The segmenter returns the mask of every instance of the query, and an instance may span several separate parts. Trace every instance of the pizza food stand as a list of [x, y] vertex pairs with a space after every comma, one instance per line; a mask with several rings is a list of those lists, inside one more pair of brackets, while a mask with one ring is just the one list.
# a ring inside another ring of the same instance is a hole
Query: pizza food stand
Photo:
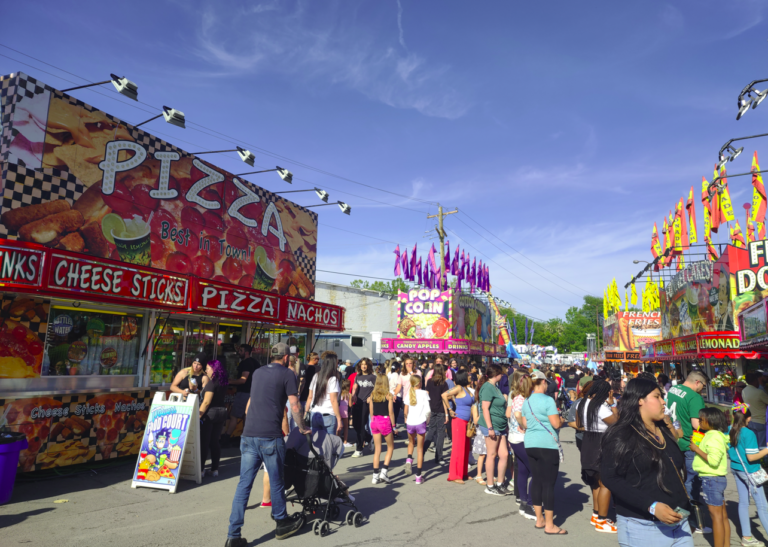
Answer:
[[263, 362], [271, 345], [281, 339], [297, 346], [305, 358], [314, 330], [343, 331], [344, 308], [313, 301], [317, 235], [317, 214], [233, 175], [151, 135], [20, 73], [0, 78], [0, 97], [3, 107], [1, 147], [3, 197], [0, 222], [0, 426], [25, 434], [30, 446], [20, 454], [19, 468], [29, 471], [137, 454], [154, 391], [167, 389], [177, 371], [190, 365], [196, 352], [220, 360], [232, 376], [238, 363], [235, 345], [248, 342], [257, 348], [256, 358]]
[[396, 301], [399, 309], [398, 338], [385, 338], [381, 340], [381, 353], [415, 355], [444, 354], [465, 361], [474, 356], [480, 360], [507, 356], [504, 346], [493, 342], [493, 308], [483, 301], [468, 293], [457, 291], [453, 288], [443, 291], [439, 289], [413, 288], [408, 293], [400, 292]]

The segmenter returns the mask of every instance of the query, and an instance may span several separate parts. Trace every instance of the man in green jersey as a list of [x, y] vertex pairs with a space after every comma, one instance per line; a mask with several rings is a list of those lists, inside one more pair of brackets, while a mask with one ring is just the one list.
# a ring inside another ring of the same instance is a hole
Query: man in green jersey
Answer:
[[[684, 436], [678, 440], [678, 444], [685, 457], [687, 473], [685, 484], [689, 496], [701, 505], [700, 497], [701, 481], [698, 475], [693, 469], [694, 452], [689, 447], [693, 431], [699, 428], [699, 411], [705, 407], [704, 399], [700, 394], [706, 387], [709, 378], [703, 373], [697, 369], [689, 373], [684, 383], [671, 388], [667, 395], [666, 405], [672, 415], [672, 419], [680, 423]], [[695, 520], [691, 517], [690, 522], [692, 531], [696, 526]]]

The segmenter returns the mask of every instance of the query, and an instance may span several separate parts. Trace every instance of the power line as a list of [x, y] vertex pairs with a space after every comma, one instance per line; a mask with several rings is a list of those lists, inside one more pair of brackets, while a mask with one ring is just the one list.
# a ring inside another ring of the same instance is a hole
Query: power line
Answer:
[[582, 288], [559, 276], [531, 259], [515, 248], [510, 245], [505, 241], [500, 238], [490, 230], [486, 228], [463, 211], [462, 212], [466, 217], [491, 234], [508, 247], [519, 254], [524, 258], [559, 279], [583, 292], [583, 294], [589, 295], [591, 293]]
[[523, 278], [515, 274], [494, 260], [483, 253], [452, 230], [448, 230], [457, 237], [467, 245], [468, 245], [483, 256], [489, 260], [514, 277], [518, 279], [546, 295], [568, 306], [572, 306], [572, 304], [561, 300], [555, 296], [534, 285]]
[[[457, 219], [468, 228], [477, 234], [486, 241], [501, 252], [509, 257], [516, 262], [521, 263], [513, 257], [508, 253], [499, 247], [489, 240], [479, 232], [467, 224], [462, 221], [461, 219]], [[563, 287], [548, 279], [545, 279], [554, 284], [560, 288], [562, 288], [574, 295], [578, 296], [582, 296], [581, 294], [575, 293], [567, 288]]]
[[[313, 171], [358, 185], [409, 200], [425, 204], [432, 204], [433, 202], [384, 189], [377, 186], [371, 185], [321, 169], [291, 158], [281, 155], [248, 142], [230, 136], [213, 129], [207, 127], [201, 124], [189, 121], [188, 124], [198, 126], [217, 135], [214, 135], [191, 128], [191, 129], [228, 142], [245, 144], [249, 147], [271, 156], [294, 164]], [[87, 82], [92, 83], [88, 79], [65, 70], [55, 65], [46, 62], [3, 44], [0, 44], [0, 46], [8, 49], [83, 80]], [[66, 81], [66, 79], [13, 58], [0, 54], [4, 57], [31, 67]], [[135, 101], [156, 110], [160, 110], [153, 105], [140, 101]], [[134, 105], [120, 100], [121, 103], [138, 108]]]
[[329, 273], [333, 274], [364, 278], [381, 280], [388, 281], [393, 281], [393, 279], [384, 278], [364, 275], [341, 272], [330, 271], [326, 270], [316, 269], [317, 272]]
[[375, 239], [383, 242], [390, 243], [397, 245], [399, 243], [387, 240], [386, 240], [372, 236], [370, 236], [353, 231], [340, 228], [328, 225], [323, 224], [322, 226], [325, 228], [329, 228], [349, 233], [356, 235], [358, 235], [372, 239]]

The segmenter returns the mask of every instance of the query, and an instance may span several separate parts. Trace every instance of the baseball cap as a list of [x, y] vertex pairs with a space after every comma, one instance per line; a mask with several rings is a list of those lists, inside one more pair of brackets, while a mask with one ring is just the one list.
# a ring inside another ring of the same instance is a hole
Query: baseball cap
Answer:
[[537, 369], [533, 369], [530, 373], [532, 378], [537, 379], [546, 379], [546, 375], [541, 371]]
[[273, 345], [271, 351], [271, 357], [281, 358], [290, 353], [290, 347], [286, 344], [282, 342]]

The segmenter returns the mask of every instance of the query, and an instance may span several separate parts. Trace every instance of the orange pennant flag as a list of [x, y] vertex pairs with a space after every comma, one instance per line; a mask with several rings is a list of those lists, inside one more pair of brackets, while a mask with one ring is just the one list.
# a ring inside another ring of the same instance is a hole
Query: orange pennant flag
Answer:
[[753, 157], [751, 169], [753, 190], [752, 209], [750, 220], [760, 223], [765, 223], [766, 208], [768, 203], [766, 196], [766, 192], [760, 172], [760, 168], [758, 162], [757, 152], [755, 150]]
[[[720, 201], [720, 193], [717, 189], [710, 198], [710, 212], [711, 232], [717, 233], [720, 225], [724, 222], [722, 215]], [[718, 176], [717, 169], [715, 169], [713, 182]]]

